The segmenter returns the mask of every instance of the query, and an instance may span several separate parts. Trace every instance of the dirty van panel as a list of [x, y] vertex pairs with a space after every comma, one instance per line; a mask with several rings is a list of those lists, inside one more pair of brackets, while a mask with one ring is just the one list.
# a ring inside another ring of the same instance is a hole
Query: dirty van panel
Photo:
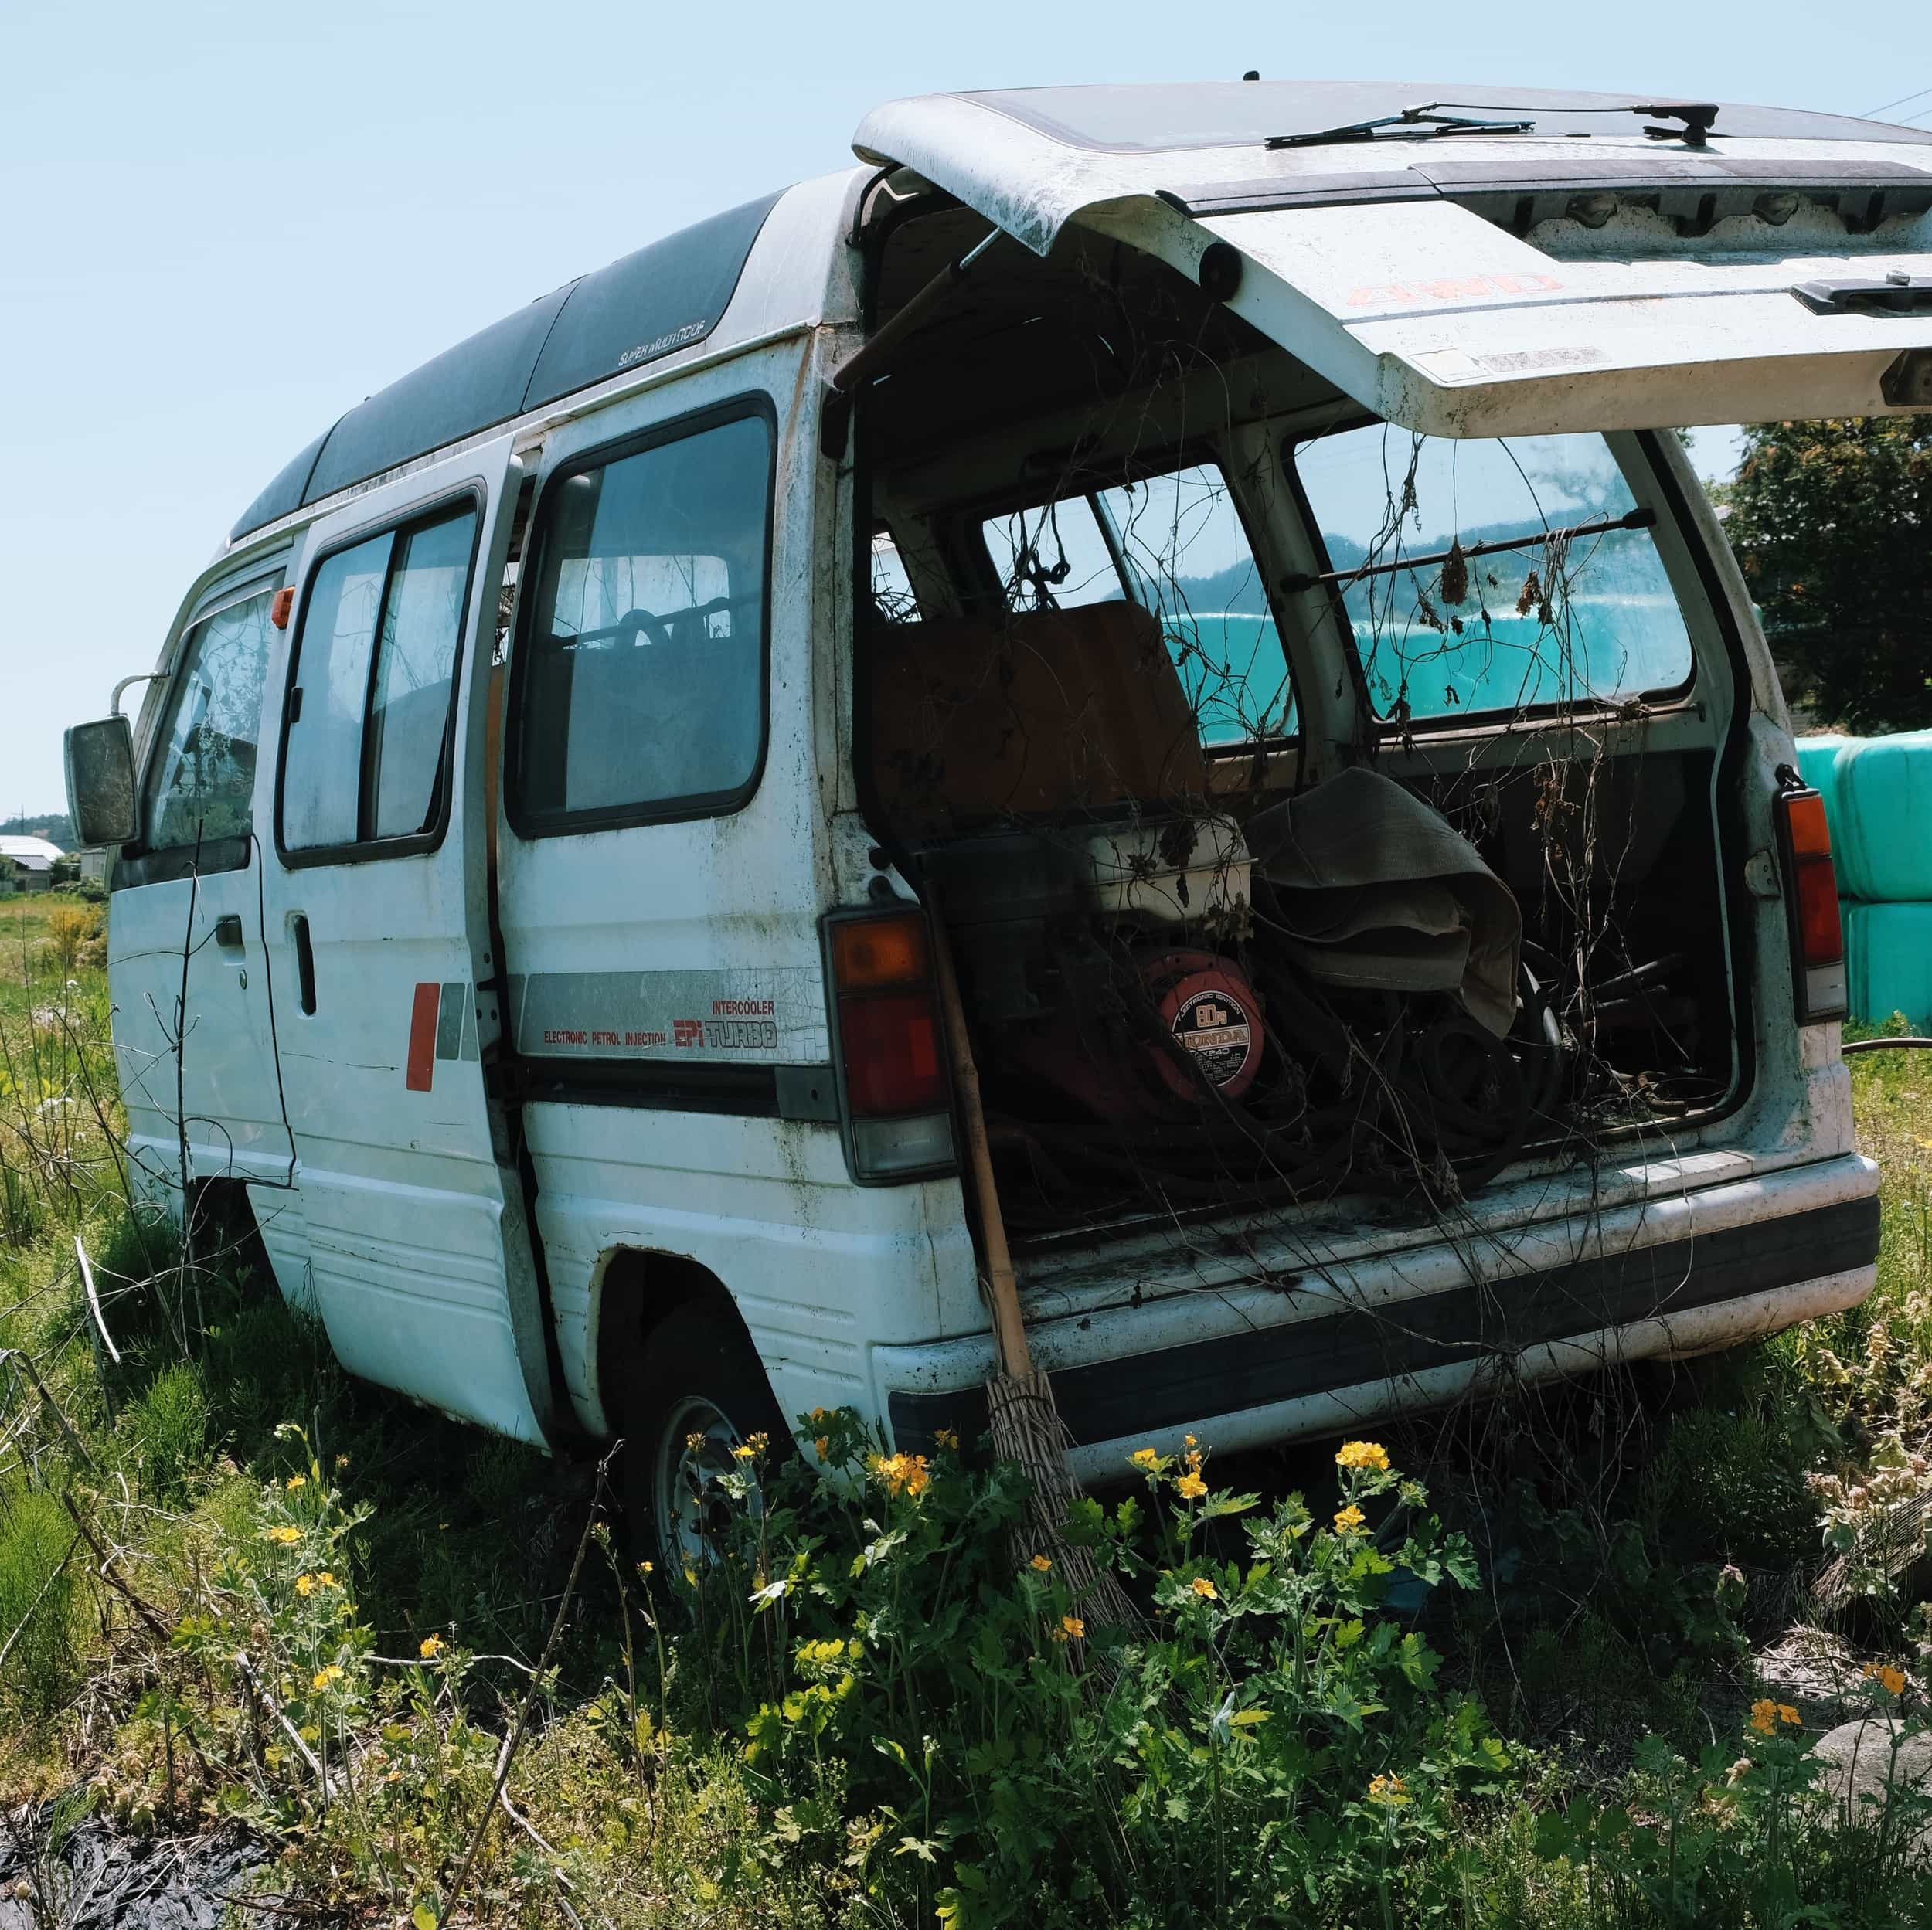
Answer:
[[[109, 979], [115, 1010], [114, 1045], [135, 1171], [158, 1192], [179, 1188], [184, 1129], [192, 1179], [287, 1180], [293, 1151], [282, 1108], [268, 1001], [273, 977], [264, 955], [260, 847], [253, 835], [265, 693], [277, 649], [270, 608], [289, 562], [284, 554], [215, 579], [191, 601], [151, 703], [144, 743], [138, 836], [118, 855], [109, 916]], [[186, 977], [185, 1022], [178, 1014]]]
[[304, 1249], [304, 1289], [345, 1368], [450, 1413], [539, 1446], [555, 1425], [545, 1325], [519, 1171], [484, 1073], [496, 1052], [500, 977], [488, 916], [485, 756], [492, 644], [521, 475], [508, 437], [359, 497], [309, 527], [298, 579], [276, 769], [262, 814], [270, 848], [267, 908], [275, 965], [280, 1051], [298, 1166], [289, 1225], [267, 1235], [279, 1273], [292, 1245]]
[[[1718, 847], [1718, 767], [1740, 705], [1716, 622], [1635, 443], [1594, 436], [1440, 441], [1373, 420], [1145, 256], [1067, 233], [1044, 263], [1015, 254], [911, 341], [865, 412], [874, 528], [860, 626], [866, 766], [876, 825], [946, 923], [956, 953], [1006, 1211], [1022, 1235], [1338, 1196], [1445, 1208], [1475, 1198], [1510, 1168], [1713, 1116], [1740, 1096], [1739, 1011]], [[962, 229], [944, 209], [903, 221], [884, 243], [879, 284], [888, 305]]]

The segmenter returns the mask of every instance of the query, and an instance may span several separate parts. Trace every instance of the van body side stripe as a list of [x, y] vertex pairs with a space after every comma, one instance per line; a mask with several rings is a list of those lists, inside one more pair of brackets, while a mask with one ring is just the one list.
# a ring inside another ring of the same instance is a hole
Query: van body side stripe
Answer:
[[430, 1091], [432, 1084], [441, 987], [438, 981], [417, 982], [414, 989], [406, 1069], [406, 1089], [413, 1091]]

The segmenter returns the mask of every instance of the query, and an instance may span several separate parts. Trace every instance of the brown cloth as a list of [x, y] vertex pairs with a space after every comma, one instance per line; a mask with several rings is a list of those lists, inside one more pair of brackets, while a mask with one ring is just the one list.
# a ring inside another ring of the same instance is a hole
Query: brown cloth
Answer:
[[1291, 952], [1316, 980], [1352, 987], [1451, 993], [1478, 1022], [1500, 1038], [1509, 1031], [1515, 1014], [1522, 915], [1513, 893], [1437, 811], [1393, 780], [1365, 767], [1352, 767], [1250, 820], [1245, 833], [1254, 871], [1271, 884]]

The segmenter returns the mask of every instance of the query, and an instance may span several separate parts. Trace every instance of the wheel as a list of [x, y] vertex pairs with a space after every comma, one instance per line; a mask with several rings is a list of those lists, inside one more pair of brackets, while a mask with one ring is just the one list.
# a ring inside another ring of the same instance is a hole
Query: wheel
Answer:
[[657, 1561], [667, 1573], [711, 1557], [731, 1503], [716, 1485], [719, 1476], [740, 1467], [731, 1451], [757, 1432], [767, 1436], [767, 1467], [790, 1452], [790, 1438], [755, 1351], [731, 1310], [701, 1301], [675, 1310], [647, 1335], [624, 1401], [624, 1490], [632, 1538], [641, 1554]]

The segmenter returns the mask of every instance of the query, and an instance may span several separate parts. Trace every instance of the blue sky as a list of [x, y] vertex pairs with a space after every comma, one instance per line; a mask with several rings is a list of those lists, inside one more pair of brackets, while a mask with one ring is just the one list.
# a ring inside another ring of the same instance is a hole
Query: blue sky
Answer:
[[238, 512], [286, 459], [347, 406], [457, 339], [570, 277], [701, 215], [848, 161], [849, 133], [869, 105], [899, 95], [963, 87], [1189, 77], [1422, 77], [1783, 103], [1856, 114], [1932, 83], [1932, 15], [1919, 0], [1865, 0], [1828, 14], [1795, 4], [1423, 4], [1390, 0], [1374, 8], [1111, 0], [1104, 8], [984, 0], [968, 6], [639, 5], [333, 0], [327, 5], [9, 2], [0, 12], [0, 559], [8, 590], [0, 622], [0, 814], [60, 807], [60, 730], [102, 711], [115, 678], [149, 667], [181, 595]]

